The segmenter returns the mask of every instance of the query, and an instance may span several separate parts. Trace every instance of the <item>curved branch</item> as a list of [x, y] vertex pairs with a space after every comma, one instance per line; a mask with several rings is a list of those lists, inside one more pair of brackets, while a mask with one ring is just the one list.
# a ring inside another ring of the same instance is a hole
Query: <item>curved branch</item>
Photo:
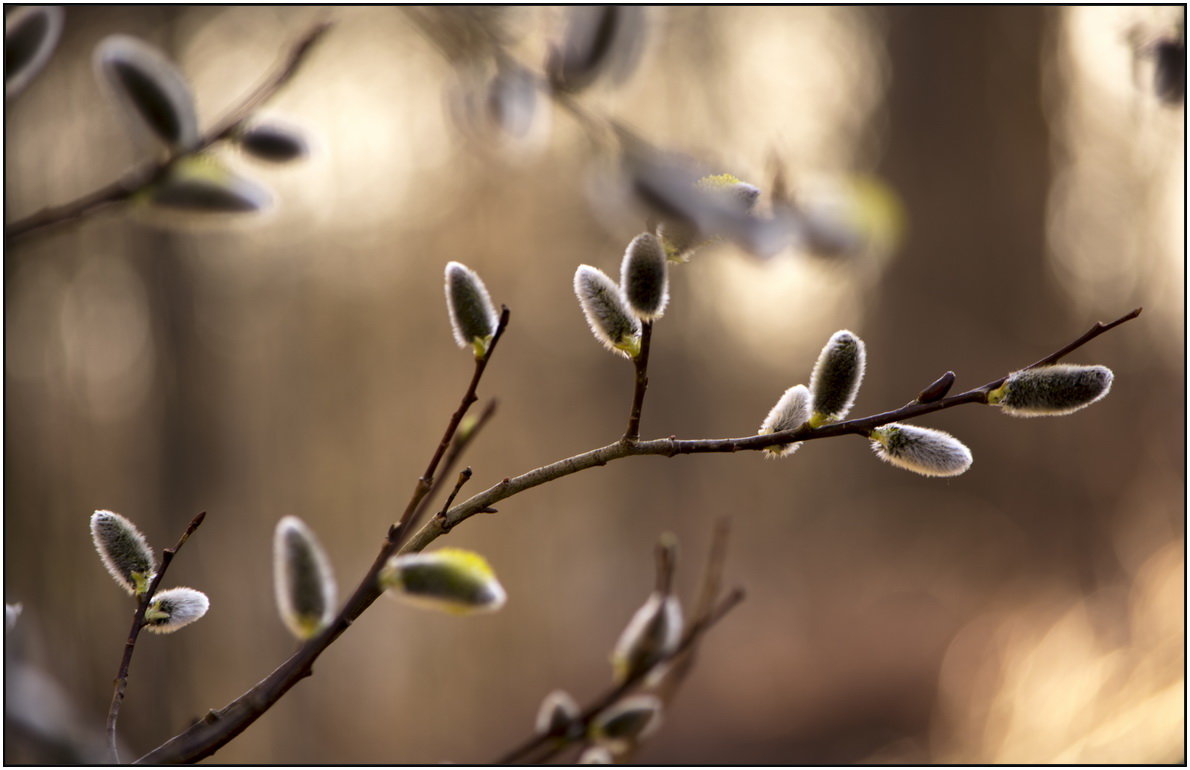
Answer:
[[262, 105], [270, 99], [295, 76], [311, 50], [331, 26], [331, 22], [321, 22], [310, 29], [294, 44], [278, 69], [239, 104], [202, 136], [197, 146], [183, 155], [173, 155], [159, 162], [148, 162], [131, 169], [120, 179], [67, 203], [46, 208], [6, 226], [5, 237], [12, 242], [44, 228], [84, 219], [114, 205], [124, 203], [147, 186], [161, 179], [180, 158], [202, 150], [234, 133]]
[[397, 552], [464, 451], [488, 422], [494, 411], [494, 404], [489, 404], [472, 428], [460, 432], [459, 427], [470, 406], [477, 400], [476, 393], [480, 380], [509, 320], [509, 310], [505, 307], [502, 311], [496, 332], [483, 357], [476, 359], [473, 376], [425, 472], [417, 481], [408, 503], [398, 522], [391, 527], [374, 561], [336, 617], [323, 631], [308, 641], [264, 679], [222, 709], [209, 712], [204, 718], [136, 761], [137, 763], [159, 764], [196, 762], [210, 756], [241, 733], [267, 711], [287, 692], [302, 679], [311, 675], [313, 664], [382, 593], [378, 577], [389, 559]]
[[[614, 443], [537, 468], [514, 478], [507, 478], [453, 508], [443, 517], [436, 517], [425, 524], [403, 547], [402, 552], [418, 551], [466, 519], [489, 508], [492, 504], [534, 487], [580, 471], [626, 457], [645, 455], [659, 455], [669, 457], [680, 454], [722, 453], [761, 450], [777, 444], [815, 440], [851, 434], [866, 437], [876, 428], [889, 423], [908, 420], [968, 403], [986, 404], [988, 393], [1003, 384], [1006, 375], [981, 386], [956, 395], [924, 403], [915, 399], [901, 408], [869, 416], [812, 428], [806, 426], [776, 433], [735, 438], [680, 440], [673, 437], [646, 441], [620, 440]], [[1102, 334], [1139, 315], [1143, 308], [1138, 308], [1108, 324], [1097, 323], [1076, 340], [1026, 368], [1052, 364]]]

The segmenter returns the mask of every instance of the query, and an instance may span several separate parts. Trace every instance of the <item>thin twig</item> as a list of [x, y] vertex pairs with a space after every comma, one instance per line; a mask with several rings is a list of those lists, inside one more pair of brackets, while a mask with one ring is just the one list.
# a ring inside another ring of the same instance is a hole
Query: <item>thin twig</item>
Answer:
[[[716, 599], [720, 593], [727, 546], [730, 534], [730, 519], [725, 516], [716, 520], [706, 564], [704, 568], [699, 595], [691, 621], [696, 624], [702, 622], [712, 613]], [[655, 691], [663, 703], [669, 703], [694, 665], [698, 644], [693, 644], [684, 654], [675, 657]]]
[[[715, 606], [714, 610], [699, 622], [693, 623], [684, 634], [681, 641], [671, 654], [659, 661], [655, 666], [638, 672], [620, 684], [604, 692], [590, 703], [567, 727], [567, 735], [563, 736], [551, 733], [535, 734], [496, 760], [493, 764], [517, 764], [544, 763], [561, 751], [572, 741], [566, 737], [571, 735], [581, 737], [586, 734], [591, 723], [598, 715], [640, 685], [652, 671], [676, 658], [690, 648], [702, 635], [716, 624], [742, 601], [745, 595], [743, 589], [736, 588]], [[544, 748], [544, 754], [534, 755]]]
[[[680, 440], [673, 437], [635, 442], [620, 441], [537, 468], [515, 477], [505, 479], [451, 509], [444, 518], [431, 520], [409, 539], [402, 552], [418, 551], [466, 519], [488, 508], [495, 503], [531, 488], [588, 469], [630, 456], [656, 455], [668, 457], [683, 454], [729, 453], [744, 451], [758, 451], [775, 444], [830, 438], [843, 435], [869, 436], [874, 429], [889, 423], [905, 421], [965, 404], [987, 404], [987, 393], [1004, 383], [1006, 375], [960, 394], [927, 403], [912, 401], [901, 408], [869, 416], [812, 428], [807, 426], [769, 434], [732, 438]], [[1098, 323], [1080, 337], [1032, 366], [1055, 362], [1107, 331], [1138, 316], [1138, 309], [1108, 324]]]
[[210, 711], [206, 717], [139, 759], [137, 763], [161, 764], [199, 761], [211, 755], [242, 732], [266, 712], [298, 682], [312, 673], [313, 663], [381, 594], [378, 577], [388, 561], [401, 547], [420, 519], [429, 502], [465, 450], [491, 419], [495, 408], [494, 402], [488, 405], [471, 428], [463, 432], [458, 429], [471, 404], [477, 400], [476, 393], [480, 379], [509, 320], [509, 310], [504, 307], [496, 332], [483, 357], [477, 359], [474, 374], [425, 472], [416, 482], [409, 502], [397, 523], [391, 526], [374, 561], [336, 617], [323, 631], [308, 641], [264, 679], [222, 709]]
[[627, 427], [623, 439], [630, 442], [638, 439], [643, 403], [648, 383], [647, 372], [653, 325], [651, 321], [644, 321], [642, 327], [640, 352], [633, 360], [635, 373], [633, 398]]
[[144, 163], [127, 172], [118, 180], [67, 203], [45, 208], [5, 227], [5, 236], [11, 242], [42, 229], [87, 218], [111, 206], [126, 202], [146, 186], [159, 180], [183, 157], [202, 150], [234, 133], [262, 105], [270, 99], [295, 76], [311, 50], [333, 24], [330, 22], [320, 22], [305, 33], [292, 47], [276, 71], [202, 136], [196, 146], [181, 155], [173, 154], [164, 160]]
[[140, 632], [144, 625], [144, 616], [174, 556], [205, 519], [206, 512], [200, 512], [191, 521], [174, 546], [163, 551], [160, 567], [147, 589], [139, 599], [116, 678], [114, 682], [114, 690], [106, 724], [106, 730], [113, 759], [116, 764], [120, 763], [117, 745], [117, 724], [120, 708], [125, 695], [130, 664]]

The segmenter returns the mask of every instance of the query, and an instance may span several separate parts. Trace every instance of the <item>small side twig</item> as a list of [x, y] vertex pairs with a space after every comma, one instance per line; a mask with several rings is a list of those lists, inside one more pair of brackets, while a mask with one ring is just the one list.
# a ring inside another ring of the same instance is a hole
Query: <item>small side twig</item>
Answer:
[[[598, 715], [640, 685], [656, 667], [664, 666], [684, 653], [704, 634], [721, 620], [745, 598], [743, 588], [736, 588], [719, 602], [706, 617], [690, 625], [675, 650], [650, 669], [638, 672], [620, 684], [606, 691], [592, 701], [570, 725], [568, 734], [581, 737], [587, 733], [591, 723]], [[538, 734], [534, 735], [496, 760], [491, 764], [526, 764], [547, 762], [565, 748], [571, 741], [565, 739], [559, 740], [557, 734]]]
[[[162, 178], [182, 156], [174, 154], [162, 161], [145, 163], [135, 167], [118, 180], [64, 204], [44, 208], [5, 227], [6, 240], [14, 241], [42, 229], [84, 219], [112, 206], [126, 202], [146, 186]], [[201, 137], [196, 147], [186, 153], [198, 152], [231, 135], [262, 105], [270, 99], [295, 76], [315, 45], [332, 26], [332, 22], [320, 22], [305, 33], [291, 48], [276, 71]]]
[[627, 428], [624, 435], [623, 440], [630, 442], [638, 439], [643, 404], [648, 382], [647, 372], [653, 325], [651, 321], [644, 321], [642, 325], [641, 344], [640, 353], [633, 359], [635, 373], [633, 398]]
[[163, 551], [160, 567], [147, 589], [138, 602], [114, 685], [113, 696], [106, 722], [106, 731], [113, 760], [116, 764], [120, 763], [117, 741], [117, 724], [120, 708], [125, 695], [130, 664], [140, 632], [144, 626], [144, 616], [165, 574], [175, 555], [204, 520], [207, 512], [200, 512], [190, 522], [174, 546]]

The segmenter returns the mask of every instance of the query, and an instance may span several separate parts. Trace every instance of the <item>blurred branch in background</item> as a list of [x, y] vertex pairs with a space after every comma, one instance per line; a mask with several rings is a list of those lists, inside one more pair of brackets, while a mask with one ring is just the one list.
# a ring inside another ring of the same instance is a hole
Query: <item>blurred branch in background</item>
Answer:
[[[127, 202], [170, 177], [171, 172], [182, 162], [197, 155], [210, 146], [234, 136], [252, 119], [257, 109], [266, 103], [295, 76], [315, 45], [332, 26], [328, 23], [322, 23], [311, 28], [294, 44], [274, 73], [264, 81], [247, 97], [203, 134], [182, 146], [176, 147], [165, 160], [145, 163], [125, 174], [121, 179], [67, 203], [49, 207], [5, 226], [5, 237], [10, 243], [41, 229], [67, 224], [94, 215], [111, 206]], [[147, 101], [143, 109], [168, 124], [179, 119], [169, 113], [163, 87], [153, 82], [153, 77], [161, 77], [147, 68], [128, 80]]]

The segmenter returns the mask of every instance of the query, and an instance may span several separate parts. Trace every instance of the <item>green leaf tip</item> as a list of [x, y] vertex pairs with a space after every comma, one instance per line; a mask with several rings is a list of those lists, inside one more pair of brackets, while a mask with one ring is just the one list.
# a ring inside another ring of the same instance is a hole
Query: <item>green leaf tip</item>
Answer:
[[864, 342], [850, 331], [842, 330], [833, 334], [820, 353], [811, 376], [810, 389], [812, 397], [812, 414], [810, 421], [813, 427], [844, 419], [853, 406], [865, 372], [866, 362], [866, 352]]
[[574, 289], [584, 315], [593, 334], [609, 351], [630, 358], [635, 358], [640, 352], [642, 328], [640, 322], [632, 312], [621, 288], [603, 272], [591, 266], [582, 265], [577, 269], [574, 279]]
[[274, 579], [277, 605], [281, 619], [294, 636], [302, 640], [309, 639], [325, 628], [334, 617], [337, 594], [337, 588], [329, 560], [314, 534], [302, 520], [294, 516], [286, 516], [279, 521], [274, 531]]
[[960, 475], [972, 465], [972, 455], [965, 445], [948, 433], [938, 430], [903, 424], [892, 423], [873, 430], [870, 435], [872, 449], [881, 459], [893, 465], [926, 476], [946, 477]]
[[143, 535], [133, 523], [119, 514], [105, 510], [96, 510], [90, 518], [90, 528], [93, 542], [105, 567], [114, 580], [130, 594], [139, 595], [145, 593], [157, 570], [156, 556]]
[[[759, 436], [798, 428], [809, 421], [811, 416], [810, 407], [811, 398], [809, 389], [804, 385], [799, 384], [787, 390], [769, 412], [758, 431]], [[796, 452], [803, 442], [793, 442], [787, 444], [765, 447], [764, 451], [767, 458], [787, 457]]]
[[145, 628], [151, 632], [160, 634], [171, 633], [202, 618], [209, 609], [209, 599], [203, 592], [187, 587], [179, 587], [158, 592], [154, 595], [145, 613]]
[[391, 558], [380, 573], [380, 586], [398, 598], [413, 604], [459, 615], [497, 611], [505, 604], [506, 594], [486, 560], [477, 553], [456, 548], [445, 548], [434, 552], [399, 555]]
[[483, 282], [475, 272], [459, 262], [450, 261], [445, 268], [445, 294], [453, 336], [460, 348], [471, 347], [477, 360], [485, 355], [498, 326], [498, 315]]
[[1056, 364], [1018, 371], [1011, 374], [1001, 386], [988, 394], [988, 404], [1000, 407], [1005, 414], [1018, 417], [1059, 416], [1071, 414], [1103, 398], [1109, 393], [1114, 377], [1113, 372], [1108, 367], [1067, 364]]

